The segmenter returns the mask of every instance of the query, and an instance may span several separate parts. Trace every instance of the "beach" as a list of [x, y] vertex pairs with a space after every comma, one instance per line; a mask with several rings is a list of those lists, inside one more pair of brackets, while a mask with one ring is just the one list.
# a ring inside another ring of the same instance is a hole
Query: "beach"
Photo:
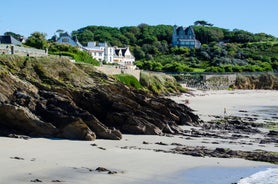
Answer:
[[[1, 149], [0, 156], [0, 183], [6, 184], [42, 182], [43, 183], [76, 183], [80, 184], [95, 183], [132, 183], [136, 184], [147, 183], [183, 183], [192, 184], [204, 181], [222, 181], [223, 184], [228, 183], [237, 182], [243, 177], [249, 176], [259, 171], [262, 171], [277, 166], [269, 163], [253, 161], [237, 158], [197, 157], [181, 154], [175, 154], [168, 151], [180, 146], [190, 146], [194, 147], [201, 146], [211, 149], [223, 148], [228, 149], [250, 151], [256, 150], [277, 151], [277, 144], [273, 143], [265, 144], [261, 144], [257, 140], [261, 135], [253, 134], [248, 137], [244, 137], [232, 140], [212, 137], [190, 137], [183, 135], [166, 135], [162, 136], [142, 135], [123, 135], [122, 140], [108, 140], [98, 139], [94, 141], [77, 141], [58, 139], [48, 139], [42, 138], [20, 139], [1, 137], [0, 142]], [[189, 100], [189, 105], [203, 120], [210, 120], [218, 116], [230, 115], [251, 116], [255, 115], [258, 121], [276, 121], [272, 117], [278, 116], [277, 112], [272, 112], [266, 117], [261, 108], [272, 107], [278, 105], [276, 101], [278, 95], [278, 91], [194, 91], [194, 96], [184, 95], [177, 97], [170, 97], [174, 100], [180, 103], [184, 103], [185, 98]], [[194, 127], [188, 126], [180, 127], [185, 130], [190, 130]], [[226, 108], [226, 114], [224, 114], [224, 108]], [[198, 181], [193, 180], [198, 177]], [[262, 116], [257, 112], [261, 112]]]

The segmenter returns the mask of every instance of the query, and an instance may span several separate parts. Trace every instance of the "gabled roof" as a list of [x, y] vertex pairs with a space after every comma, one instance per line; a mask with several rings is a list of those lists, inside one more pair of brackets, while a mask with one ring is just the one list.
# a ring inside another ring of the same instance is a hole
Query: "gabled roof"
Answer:
[[4, 36], [0, 36], [0, 44], [8, 44], [21, 45], [22, 43], [11, 36], [9, 35], [5, 36], [7, 35], [2, 35]]
[[115, 53], [118, 57], [119, 55], [120, 50], [122, 52], [122, 56], [125, 56], [125, 54], [127, 50], [127, 48], [115, 48]]
[[185, 34], [188, 35], [193, 35], [191, 36], [195, 37], [195, 34], [192, 26], [190, 26], [185, 29]]

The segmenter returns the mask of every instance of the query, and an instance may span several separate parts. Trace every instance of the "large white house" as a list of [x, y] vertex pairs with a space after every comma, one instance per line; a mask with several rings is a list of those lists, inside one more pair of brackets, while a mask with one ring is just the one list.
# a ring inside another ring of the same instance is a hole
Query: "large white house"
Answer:
[[105, 42], [103, 43], [101, 42], [97, 44], [96, 42], [88, 42], [87, 47], [84, 47], [84, 49], [90, 53], [92, 57], [100, 61], [104, 61], [108, 63], [113, 63], [114, 51], [114, 47], [109, 47]]
[[90, 53], [92, 57], [102, 62], [111, 63], [116, 63], [122, 66], [129, 68], [135, 68], [134, 65], [135, 58], [131, 53], [128, 46], [124, 48], [112, 47], [108, 46], [107, 43], [98, 43], [98, 44], [95, 42], [88, 42], [87, 47], [84, 47], [84, 49]]

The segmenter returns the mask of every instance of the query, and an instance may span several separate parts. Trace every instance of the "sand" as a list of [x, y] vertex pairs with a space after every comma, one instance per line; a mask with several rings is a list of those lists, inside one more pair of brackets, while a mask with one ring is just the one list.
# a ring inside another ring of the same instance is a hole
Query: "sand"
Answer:
[[[62, 183], [83, 184], [94, 183], [109, 184], [116, 183], [184, 183], [184, 171], [192, 171], [192, 169], [197, 169], [197, 175], [202, 177], [202, 172], [197, 168], [261, 168], [261, 166], [272, 167], [273, 165], [266, 163], [249, 161], [241, 159], [230, 159], [202, 157], [197, 157], [159, 152], [155, 152], [154, 149], [168, 150], [175, 147], [170, 143], [179, 143], [185, 145], [205, 145], [211, 148], [220, 147], [212, 143], [219, 140], [208, 138], [199, 138], [188, 140], [180, 136], [167, 137], [163, 136], [133, 135], [124, 135], [122, 140], [118, 141], [108, 140], [84, 141], [78, 141], [37, 138], [33, 138], [28, 140], [0, 137], [0, 161], [1, 165], [0, 170], [0, 184], [11, 184], [32, 183], [36, 181], [41, 181], [44, 183], [55, 183], [59, 181]], [[209, 118], [209, 115], [221, 115], [223, 107], [227, 108], [229, 113], [237, 113], [238, 109], [247, 109], [261, 103], [268, 106], [278, 105], [273, 99], [278, 97], [277, 91], [248, 91], [218, 92], [210, 91], [209, 93], [197, 92], [195, 97], [182, 96], [178, 98], [172, 97], [178, 101], [183, 102], [184, 98], [188, 98], [190, 101], [189, 105], [199, 113], [203, 114], [202, 118]], [[221, 147], [231, 147], [235, 149], [247, 150], [262, 149], [274, 151], [278, 149], [273, 145], [267, 145], [263, 148], [258, 144], [250, 145], [230, 144], [227, 142], [221, 142]], [[103, 167], [111, 171], [116, 171], [116, 174], [108, 174], [108, 172], [98, 172], [94, 170], [99, 167]], [[157, 145], [158, 142], [166, 143], [168, 145]], [[221, 175], [229, 173], [223, 171]], [[181, 127], [186, 129], [191, 127]]]
[[[173, 175], [182, 170], [199, 167], [210, 167], [214, 166], [221, 167], [256, 167], [270, 164], [258, 162], [253, 162], [240, 159], [202, 158], [175, 154], [155, 152], [151, 150], [125, 149], [120, 148], [124, 146], [134, 146], [144, 148], [160, 148], [164, 146], [154, 144], [156, 141], [171, 142], [178, 138], [172, 138], [162, 137], [125, 135], [122, 141], [98, 140], [93, 142], [79, 141], [57, 140], [44, 139], [40, 138], [26, 140], [0, 137], [0, 144], [1, 149], [0, 156], [1, 167], [0, 172], [1, 184], [28, 183], [37, 179], [46, 183], [52, 183], [57, 180], [67, 183], [74, 183], [87, 184], [91, 182], [96, 183], [159, 183], [174, 180]], [[106, 172], [100, 173], [94, 170], [98, 167], [104, 167], [112, 171], [116, 171], [119, 173], [111, 175]], [[149, 145], [142, 145], [143, 141], [149, 142]], [[97, 146], [90, 145], [95, 143]], [[21, 159], [15, 159], [16, 157]]]

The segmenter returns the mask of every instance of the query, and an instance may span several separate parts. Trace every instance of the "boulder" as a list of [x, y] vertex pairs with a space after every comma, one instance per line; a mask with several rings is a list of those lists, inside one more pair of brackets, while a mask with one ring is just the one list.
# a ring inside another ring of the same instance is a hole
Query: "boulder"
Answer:
[[61, 136], [64, 138], [78, 140], [87, 140], [89, 141], [97, 139], [95, 133], [91, 131], [89, 127], [80, 119], [79, 119], [75, 121], [71, 123], [70, 123], [62, 129]]
[[42, 121], [35, 115], [31, 112], [27, 108], [20, 106], [6, 104], [4, 105], [0, 105], [0, 124], [4, 125], [4, 126], [12, 128], [16, 130], [21, 131], [25, 134], [39, 136], [45, 136], [50, 137], [55, 136], [58, 131], [57, 128], [50, 123], [46, 123]]

